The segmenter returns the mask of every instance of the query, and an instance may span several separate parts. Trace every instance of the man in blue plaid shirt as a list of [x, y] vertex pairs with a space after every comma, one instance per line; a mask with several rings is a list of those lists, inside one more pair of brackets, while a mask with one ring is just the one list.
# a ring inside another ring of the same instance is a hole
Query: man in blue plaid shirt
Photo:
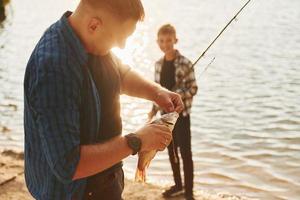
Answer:
[[140, 0], [81, 0], [74, 13], [67, 12], [55, 23], [47, 29], [35, 48], [27, 64], [24, 81], [24, 118], [25, 140], [25, 176], [27, 187], [34, 198], [42, 200], [69, 200], [92, 199], [117, 200], [122, 199], [121, 195], [124, 187], [124, 178], [121, 160], [131, 154], [135, 154], [139, 151], [162, 150], [170, 143], [172, 136], [167, 126], [148, 124], [133, 133], [122, 136], [122, 128], [119, 99], [120, 93], [147, 99], [153, 101], [167, 112], [177, 111], [182, 112], [183, 104], [179, 95], [169, 91], [154, 83], [146, 80], [127, 66], [122, 64], [109, 50], [113, 47], [124, 48], [127, 37], [132, 34], [138, 21], [143, 19], [144, 11]]

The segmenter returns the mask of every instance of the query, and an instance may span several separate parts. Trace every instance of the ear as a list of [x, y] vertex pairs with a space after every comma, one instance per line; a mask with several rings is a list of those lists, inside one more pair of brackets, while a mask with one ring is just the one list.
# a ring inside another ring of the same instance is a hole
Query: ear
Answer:
[[88, 31], [91, 33], [95, 32], [96, 30], [102, 27], [103, 23], [104, 22], [100, 19], [102, 18], [94, 17], [92, 18], [91, 18], [88, 24]]
[[174, 45], [175, 44], [177, 44], [178, 40], [176, 37]]

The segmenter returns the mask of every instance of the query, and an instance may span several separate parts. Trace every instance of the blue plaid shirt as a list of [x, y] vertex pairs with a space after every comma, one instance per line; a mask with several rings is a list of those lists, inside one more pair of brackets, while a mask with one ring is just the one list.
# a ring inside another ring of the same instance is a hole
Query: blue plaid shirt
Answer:
[[80, 145], [94, 143], [99, 129], [100, 113], [100, 101], [96, 87], [86, 66], [88, 59], [88, 55], [79, 39], [74, 32], [68, 22], [67, 17], [72, 13], [68, 12], [63, 15], [61, 19], [48, 28], [36, 46], [27, 64], [24, 81], [24, 118], [25, 140], [25, 176], [27, 187], [34, 198], [44, 200], [74, 200], [82, 199], [82, 195], [86, 184], [86, 179], [71, 181], [80, 158]]

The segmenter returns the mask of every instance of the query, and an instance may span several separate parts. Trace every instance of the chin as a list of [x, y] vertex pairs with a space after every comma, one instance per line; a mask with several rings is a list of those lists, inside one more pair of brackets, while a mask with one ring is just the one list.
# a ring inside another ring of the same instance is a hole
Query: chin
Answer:
[[110, 50], [105, 50], [107, 51], [99, 51], [97, 54], [100, 56], [105, 56], [109, 54], [110, 52]]
[[169, 50], [165, 50], [165, 54], [172, 53], [173, 53], [173, 49], [167, 49]]
[[163, 53], [166, 54], [169, 52], [166, 50], [162, 50]]

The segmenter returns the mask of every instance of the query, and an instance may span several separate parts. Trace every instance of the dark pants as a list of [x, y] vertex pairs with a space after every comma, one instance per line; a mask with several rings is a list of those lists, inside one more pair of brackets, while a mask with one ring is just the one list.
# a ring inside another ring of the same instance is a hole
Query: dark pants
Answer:
[[[178, 155], [178, 147], [179, 147], [183, 163], [184, 175], [184, 183], [185, 193], [188, 194], [192, 194], [193, 188], [193, 164], [191, 148], [191, 140], [190, 121], [190, 117], [189, 115], [185, 117], [183, 117], [180, 113], [180, 115], [175, 125], [173, 132], [173, 140], [168, 147], [168, 152], [171, 165], [173, 172], [174, 179], [176, 186], [182, 187], [182, 183], [180, 171], [180, 163]], [[177, 160], [177, 162], [176, 163], [175, 156]]]
[[83, 200], [122, 200], [122, 194], [124, 187], [124, 173], [122, 169], [123, 168], [121, 168], [116, 171], [107, 175], [103, 176], [93, 176], [92, 179], [88, 180], [87, 186], [86, 187], [84, 196]]
[[0, 22], [1, 22], [6, 18], [5, 13], [5, 8], [3, 0], [0, 0]]

